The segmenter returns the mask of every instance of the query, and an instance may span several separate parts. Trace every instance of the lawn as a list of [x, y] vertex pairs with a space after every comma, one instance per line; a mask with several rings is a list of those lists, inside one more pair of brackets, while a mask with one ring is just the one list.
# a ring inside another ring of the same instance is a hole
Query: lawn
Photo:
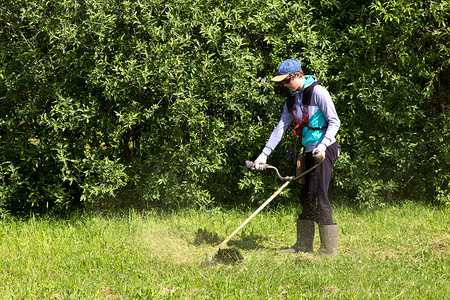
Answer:
[[[270, 205], [258, 215], [227, 244], [243, 254], [244, 259], [237, 263], [221, 263], [208, 268], [202, 264], [208, 254], [253, 212], [221, 209], [162, 212], [151, 211], [139, 212], [132, 211], [124, 215], [109, 215], [88, 213], [67, 218], [33, 217], [25, 219], [5, 219], [0, 222], [0, 299], [9, 299], [213, 299], [449, 299], [450, 226], [449, 207], [439, 208], [412, 203], [369, 210], [353, 210], [342, 206], [334, 208], [335, 219], [339, 227], [338, 258], [321, 257], [315, 253], [282, 254], [279, 250], [295, 242], [295, 209], [291, 207], [276, 208]], [[316, 233], [315, 250], [319, 248], [319, 239]]]

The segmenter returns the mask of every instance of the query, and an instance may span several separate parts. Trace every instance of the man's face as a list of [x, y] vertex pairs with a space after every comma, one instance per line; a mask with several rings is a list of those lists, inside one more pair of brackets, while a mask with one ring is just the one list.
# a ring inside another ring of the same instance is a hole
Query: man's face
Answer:
[[281, 82], [283, 85], [283, 86], [288, 88], [292, 92], [297, 90], [303, 86], [303, 82], [301, 82], [301, 77], [300, 77], [295, 74], [290, 74]]

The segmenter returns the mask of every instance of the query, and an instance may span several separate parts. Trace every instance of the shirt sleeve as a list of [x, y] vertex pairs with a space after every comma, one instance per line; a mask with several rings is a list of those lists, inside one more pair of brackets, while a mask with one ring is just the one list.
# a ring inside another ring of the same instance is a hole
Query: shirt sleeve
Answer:
[[287, 108], [286, 104], [285, 104], [283, 113], [281, 117], [279, 122], [271, 134], [268, 140], [268, 141], [263, 149], [263, 153], [265, 153], [268, 157], [271, 153], [276, 147], [283, 137], [286, 131], [290, 125], [293, 119], [293, 117], [291, 113], [287, 110]]

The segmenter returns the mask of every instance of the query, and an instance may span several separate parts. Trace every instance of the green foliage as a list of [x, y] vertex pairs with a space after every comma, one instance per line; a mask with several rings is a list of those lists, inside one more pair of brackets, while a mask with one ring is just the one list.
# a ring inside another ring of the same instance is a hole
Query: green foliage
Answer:
[[[332, 93], [342, 121], [339, 137], [343, 155], [336, 168], [334, 189], [351, 202], [374, 206], [385, 200], [393, 201], [400, 192], [403, 196], [430, 197], [429, 201], [448, 203], [449, 185], [448, 80], [448, 24], [449, 6], [446, 1], [423, 3], [398, 0], [386, 1], [329, 1], [293, 3], [283, 0], [259, 0], [226, 2], [189, 0], [161, 1], [58, 0], [54, 1], [6, 0], [0, 4], [0, 142], [1, 210], [17, 212], [36, 211], [63, 211], [90, 203], [96, 204], [110, 201], [119, 192], [119, 202], [134, 199], [149, 205], [208, 205], [218, 202], [253, 201], [271, 193], [279, 183], [265, 174], [249, 174], [242, 163], [257, 156], [280, 116], [286, 91], [269, 82], [278, 64], [288, 57], [300, 58], [306, 73], [316, 75]], [[293, 169], [285, 158], [293, 142], [286, 137], [270, 158], [271, 163], [290, 173]], [[284, 197], [297, 197], [297, 191], [287, 190]]]
[[346, 54], [335, 58], [331, 90], [335, 93], [339, 112], [343, 122], [340, 133], [343, 152], [348, 155], [338, 163], [336, 181], [343, 190], [348, 192], [345, 196], [361, 204], [378, 205], [383, 200], [391, 201], [400, 195], [432, 202], [439, 199], [438, 194], [448, 194], [449, 158], [448, 154], [449, 144], [448, 124], [450, 119], [448, 82], [449, 76], [448, 30], [448, 18], [450, 7], [446, 1], [428, 3], [413, 1], [374, 1], [361, 9], [358, 18], [351, 9], [348, 13], [347, 22], [336, 41], [334, 51]]

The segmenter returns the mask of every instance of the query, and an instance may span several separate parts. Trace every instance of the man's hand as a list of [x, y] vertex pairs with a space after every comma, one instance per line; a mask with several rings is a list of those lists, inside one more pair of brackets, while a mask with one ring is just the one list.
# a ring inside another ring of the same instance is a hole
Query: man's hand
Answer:
[[261, 153], [255, 161], [255, 169], [258, 170], [264, 170], [266, 167], [267, 157], [268, 156], [263, 153]]
[[313, 158], [315, 159], [317, 163], [321, 163], [325, 158], [326, 145], [322, 143], [321, 143], [317, 146], [318, 147], [314, 149], [312, 153]]

